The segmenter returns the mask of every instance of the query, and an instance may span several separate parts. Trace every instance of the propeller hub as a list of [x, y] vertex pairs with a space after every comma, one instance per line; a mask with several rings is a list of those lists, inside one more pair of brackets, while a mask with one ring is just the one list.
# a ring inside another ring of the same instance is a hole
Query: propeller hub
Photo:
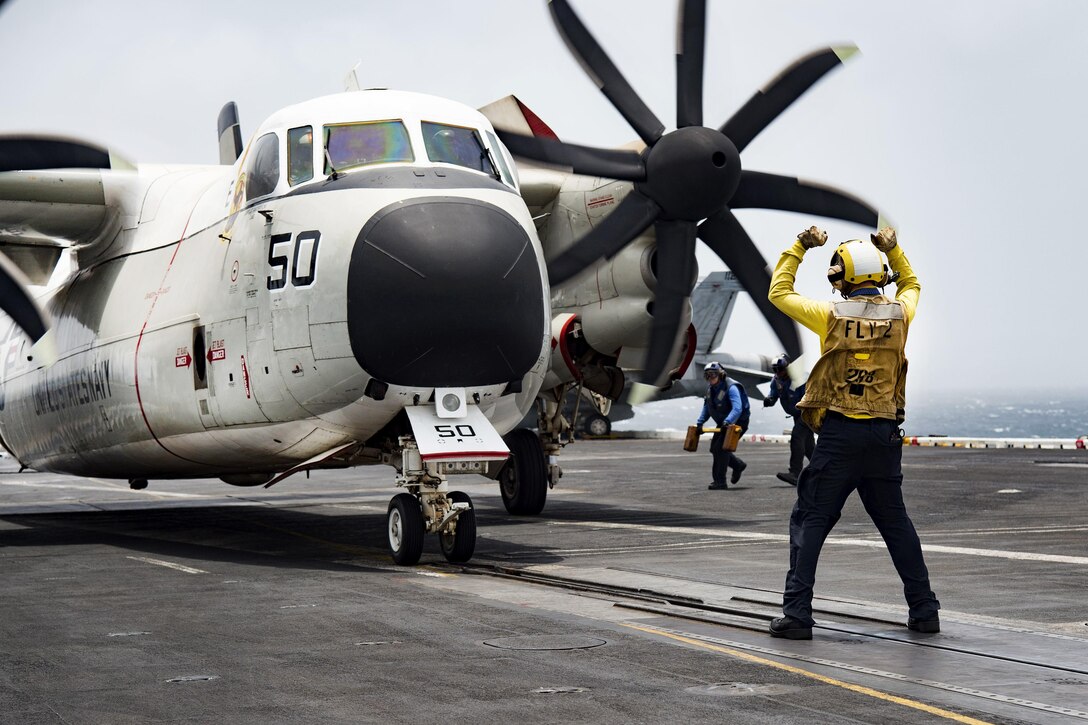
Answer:
[[639, 191], [655, 201], [662, 209], [665, 217], [697, 222], [712, 215], [728, 203], [739, 185], [741, 170], [740, 154], [728, 137], [716, 130], [699, 126], [692, 126], [679, 129], [663, 136], [645, 152], [646, 180], [636, 185]]

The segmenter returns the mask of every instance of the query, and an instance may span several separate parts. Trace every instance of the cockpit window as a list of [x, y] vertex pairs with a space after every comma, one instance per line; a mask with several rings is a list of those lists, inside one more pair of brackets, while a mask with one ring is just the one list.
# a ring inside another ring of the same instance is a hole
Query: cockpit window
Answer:
[[489, 151], [484, 145], [478, 133], [474, 129], [422, 121], [422, 128], [427, 155], [431, 161], [455, 164], [486, 173], [498, 179], [499, 175], [496, 170]]
[[291, 186], [313, 179], [313, 135], [311, 126], [296, 127], [288, 130], [288, 160], [289, 182]]
[[279, 180], [279, 142], [275, 133], [269, 133], [260, 137], [255, 143], [248, 157], [247, 167], [246, 196], [247, 201], [273, 192]]
[[400, 120], [324, 126], [326, 155], [324, 173], [329, 174], [364, 165], [395, 162], [412, 162], [414, 158], [406, 128]]

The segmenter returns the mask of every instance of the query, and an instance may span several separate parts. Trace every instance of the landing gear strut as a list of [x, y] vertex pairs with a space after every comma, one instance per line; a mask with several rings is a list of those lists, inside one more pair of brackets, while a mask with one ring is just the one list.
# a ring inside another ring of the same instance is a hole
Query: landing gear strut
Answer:
[[439, 464], [423, 463], [413, 439], [407, 435], [399, 440], [402, 448], [400, 472], [396, 484], [408, 490], [396, 495], [390, 502], [387, 515], [387, 530], [390, 553], [395, 563], [404, 566], [416, 565], [421, 557], [424, 533], [438, 534], [442, 552], [447, 560], [454, 563], [467, 562], [473, 554], [476, 540], [476, 526], [474, 510], [469, 495], [458, 491], [448, 491], [446, 477], [438, 469]]
[[449, 492], [449, 498], [454, 504], [463, 503], [468, 505], [468, 509], [462, 509], [456, 520], [456, 527], [451, 531], [444, 531], [439, 533], [439, 540], [441, 549], [446, 559], [452, 563], [468, 562], [474, 551], [476, 536], [476, 528], [475, 515], [470, 496], [460, 491]]

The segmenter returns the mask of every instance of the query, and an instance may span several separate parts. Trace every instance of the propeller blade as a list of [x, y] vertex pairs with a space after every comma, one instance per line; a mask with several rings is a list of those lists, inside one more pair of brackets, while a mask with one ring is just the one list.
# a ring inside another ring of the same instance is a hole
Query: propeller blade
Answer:
[[678, 335], [681, 331], [680, 323], [683, 311], [691, 292], [692, 284], [696, 271], [695, 247], [696, 227], [694, 222], [678, 220], [662, 220], [655, 223], [655, 231], [657, 239], [657, 282], [653, 307], [653, 319], [649, 346], [644, 365], [642, 380], [645, 384], [660, 385], [663, 381], [666, 366], [675, 347]]
[[801, 353], [799, 330], [795, 322], [771, 304], [768, 298], [771, 275], [767, 264], [751, 239], [734, 215], [727, 209], [723, 209], [703, 222], [698, 229], [698, 235], [735, 274], [781, 342], [789, 359], [796, 359]]
[[0, 307], [26, 334], [32, 342], [38, 342], [46, 333], [49, 326], [43, 313], [26, 289], [23, 276], [16, 266], [4, 255], [0, 253]]
[[839, 189], [812, 182], [806, 182], [794, 177], [744, 170], [741, 175], [741, 181], [730, 203], [731, 208], [758, 208], [791, 211], [856, 222], [875, 228], [878, 224], [879, 212], [865, 201]]
[[703, 121], [703, 88], [706, 0], [683, 0], [679, 11], [677, 41], [678, 45], [676, 57], [677, 71], [677, 128], [692, 126], [701, 126]]
[[25, 170], [23, 171], [68, 168], [111, 169], [111, 155], [109, 150], [83, 142], [54, 137], [14, 135], [0, 137], [0, 172]]
[[516, 156], [544, 163], [572, 168], [576, 175], [599, 176], [628, 181], [643, 181], [646, 177], [645, 167], [640, 155], [632, 151], [593, 148], [540, 137], [523, 135], [497, 129], [498, 136], [511, 152]]
[[636, 190], [632, 190], [617, 207], [587, 234], [548, 263], [548, 274], [551, 285], [561, 284], [602, 258], [610, 258], [649, 227], [655, 220], [660, 212], [660, 206]]
[[569, 49], [582, 66], [586, 73], [648, 146], [653, 145], [664, 131], [664, 126], [635, 92], [573, 10], [566, 0], [549, 0], [550, 10], [557, 27]]
[[821, 49], [799, 59], [787, 68], [766, 86], [759, 91], [721, 127], [720, 131], [731, 140], [739, 151], [743, 150], [752, 140], [790, 105], [822, 77], [858, 51], [856, 46], [835, 47]]

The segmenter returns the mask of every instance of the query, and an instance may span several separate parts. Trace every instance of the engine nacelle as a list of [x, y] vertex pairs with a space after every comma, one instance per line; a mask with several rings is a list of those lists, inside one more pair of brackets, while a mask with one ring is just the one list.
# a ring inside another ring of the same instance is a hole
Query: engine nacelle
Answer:
[[579, 377], [572, 355], [570, 340], [575, 332], [575, 328], [579, 321], [576, 315], [567, 313], [553, 317], [551, 328], [551, 355], [550, 366], [542, 385], [542, 389], [550, 389], [575, 380]]
[[584, 336], [581, 321], [575, 314], [565, 313], [552, 318], [552, 351], [550, 368], [541, 389], [550, 390], [568, 383], [577, 382], [585, 389], [603, 396], [611, 400], [617, 400], [622, 393], [625, 381], [624, 375], [617, 365], [616, 357], [604, 354], [590, 345]]
[[[656, 282], [656, 237], [652, 227], [609, 260], [603, 260], [552, 291], [552, 308], [554, 313], [575, 315], [579, 318], [582, 334], [588, 345], [606, 356], [620, 357], [623, 368], [638, 368], [641, 364], [642, 352], [648, 345], [653, 319], [652, 312]], [[542, 239], [546, 259], [553, 258], [587, 233], [620, 204], [633, 188], [632, 183], [571, 175], [564, 182], [550, 209]], [[690, 307], [681, 322], [685, 328], [690, 322]], [[671, 363], [675, 366], [679, 362], [680, 352]]]

